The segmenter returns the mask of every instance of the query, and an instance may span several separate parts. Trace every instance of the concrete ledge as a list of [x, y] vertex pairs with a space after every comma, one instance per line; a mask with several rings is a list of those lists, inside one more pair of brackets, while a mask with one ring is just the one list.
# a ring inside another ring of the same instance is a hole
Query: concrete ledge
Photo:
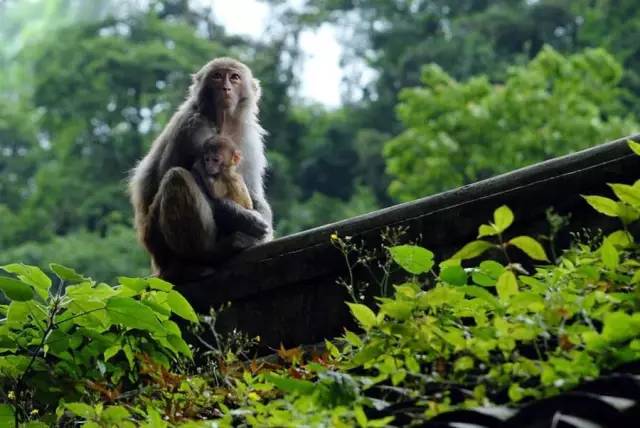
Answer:
[[[420, 244], [434, 252], [440, 260], [449, 256], [463, 245], [476, 238], [478, 225], [490, 219], [494, 209], [505, 203], [515, 212], [516, 220], [510, 231], [514, 234], [528, 233], [534, 235], [547, 232], [544, 210], [552, 206], [560, 213], [572, 212], [571, 230], [577, 230], [583, 227], [601, 227], [607, 229], [618, 225], [615, 220], [598, 214], [587, 205], [579, 194], [611, 194], [607, 182], [633, 182], [640, 177], [640, 158], [630, 151], [625, 138], [573, 154], [553, 159], [463, 187], [285, 237], [250, 249], [221, 266], [213, 274], [193, 280], [176, 281], [179, 288], [199, 312], [231, 300], [233, 306], [220, 318], [221, 329], [236, 328], [252, 335], [259, 335], [263, 345], [272, 347], [314, 343], [340, 334], [345, 326], [352, 326], [345, 303], [346, 292], [334, 282], [347, 274], [341, 254], [330, 243], [330, 234], [336, 231], [342, 236], [349, 235], [362, 240], [369, 246], [379, 245], [381, 229], [388, 226], [408, 226], [410, 237], [421, 237]], [[640, 141], [640, 134], [629, 138]], [[355, 272], [357, 276], [363, 278], [364, 273]]]

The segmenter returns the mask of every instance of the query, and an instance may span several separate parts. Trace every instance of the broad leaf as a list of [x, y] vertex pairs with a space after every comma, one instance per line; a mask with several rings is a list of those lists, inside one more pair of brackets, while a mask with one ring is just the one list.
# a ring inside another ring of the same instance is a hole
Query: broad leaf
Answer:
[[633, 324], [631, 316], [621, 311], [617, 311], [604, 314], [602, 333], [603, 338], [608, 341], [620, 341], [625, 340], [633, 336], [638, 333], [632, 328]]
[[533, 238], [528, 236], [523, 235], [514, 238], [507, 242], [512, 245], [518, 248], [524, 252], [530, 257], [535, 260], [544, 261], [548, 261], [548, 258], [544, 249], [540, 243]]
[[133, 290], [137, 293], [142, 291], [146, 288], [148, 284], [146, 279], [141, 278], [118, 277], [118, 282], [122, 285], [128, 288]]
[[90, 418], [95, 417], [96, 413], [94, 408], [91, 406], [81, 402], [74, 402], [70, 403], [65, 403], [64, 406], [69, 410], [76, 415], [81, 417], [85, 419], [89, 419]]
[[518, 293], [518, 287], [517, 280], [512, 271], [506, 270], [498, 279], [496, 286], [496, 290], [501, 301], [509, 299], [509, 297]]
[[509, 209], [505, 204], [494, 211], [494, 225], [497, 231], [501, 233], [509, 227], [512, 223], [514, 219], [514, 215], [510, 208]]
[[606, 267], [612, 270], [616, 269], [619, 264], [619, 253], [611, 242], [605, 240], [600, 248], [601, 259]]
[[410, 245], [401, 245], [389, 248], [390, 254], [395, 262], [408, 272], [417, 275], [428, 271], [434, 266], [433, 254], [432, 252], [422, 247]]
[[148, 278], [147, 282], [152, 289], [168, 292], [173, 289], [173, 285], [168, 282], [163, 280], [159, 278]]
[[366, 331], [367, 330], [374, 326], [377, 322], [376, 317], [373, 311], [368, 307], [366, 305], [354, 303], [347, 303], [353, 315]]
[[409, 301], [400, 301], [392, 300], [385, 303], [380, 306], [381, 311], [387, 314], [392, 318], [400, 320], [404, 320], [408, 319], [411, 315], [413, 310], [416, 306], [413, 302]]
[[10, 428], [15, 427], [15, 421], [14, 410], [12, 406], [8, 404], [0, 404], [0, 426]]
[[482, 300], [489, 304], [494, 308], [499, 308], [500, 304], [497, 298], [485, 289], [477, 286], [464, 286], [460, 288], [467, 296], [475, 297]]
[[484, 224], [479, 226], [478, 234], [477, 238], [480, 238], [488, 236], [494, 236], [498, 234], [500, 232], [492, 225], [488, 225]]
[[632, 206], [637, 208], [640, 207], [640, 189], [630, 185], [624, 184], [613, 184], [609, 183], [608, 185], [611, 187], [617, 197], [622, 201], [627, 203]]
[[172, 289], [167, 296], [167, 301], [170, 306], [172, 311], [179, 316], [189, 321], [196, 323], [198, 322], [198, 318], [194, 310], [187, 300], [178, 292]]
[[0, 277], [0, 288], [4, 293], [10, 300], [19, 301], [28, 301], [33, 299], [33, 291], [32, 287], [28, 284], [24, 282], [17, 279], [6, 277]]
[[296, 393], [302, 395], [308, 395], [312, 393], [316, 388], [315, 383], [305, 380], [288, 378], [286, 377], [277, 376], [273, 374], [265, 374], [265, 380], [275, 385], [279, 389], [287, 393]]
[[156, 317], [154, 311], [147, 306], [131, 298], [119, 297], [114, 297], [109, 299], [106, 306], [106, 310], [113, 323], [119, 323], [126, 327], [150, 331], [156, 333], [163, 333], [162, 325]]
[[632, 151], [637, 154], [640, 155], [640, 143], [639, 143], [629, 140], [628, 143], [629, 146]]
[[605, 240], [615, 246], [622, 248], [627, 248], [634, 243], [633, 237], [630, 233], [623, 230], [617, 230], [606, 237]]
[[619, 217], [619, 210], [617, 202], [609, 198], [604, 197], [595, 195], [589, 196], [582, 195], [583, 198], [597, 211], [605, 215], [613, 217]]
[[15, 263], [0, 267], [7, 272], [10, 273], [16, 274], [20, 280], [34, 287], [40, 296], [45, 300], [48, 295], [48, 290], [51, 286], [51, 279], [40, 269], [38, 267], [29, 265]]
[[452, 285], [461, 286], [467, 284], [467, 274], [462, 266], [450, 266], [441, 270], [439, 279]]
[[85, 277], [78, 273], [74, 269], [55, 263], [51, 263], [49, 266], [52, 271], [62, 280], [72, 283], [86, 281], [90, 278]]
[[123, 406], [108, 406], [102, 413], [102, 419], [110, 423], [117, 424], [125, 419], [130, 417], [130, 412]]
[[478, 256], [494, 246], [493, 244], [487, 241], [481, 240], [477, 240], [471, 242], [467, 244], [461, 249], [452, 256], [451, 259], [458, 259], [462, 260], [466, 259], [470, 259]]

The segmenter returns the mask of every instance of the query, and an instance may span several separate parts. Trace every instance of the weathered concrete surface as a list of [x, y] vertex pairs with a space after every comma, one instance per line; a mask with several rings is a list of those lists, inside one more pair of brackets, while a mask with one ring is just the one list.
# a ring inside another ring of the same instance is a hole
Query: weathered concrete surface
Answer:
[[[341, 255], [330, 243], [330, 234], [336, 231], [342, 236], [349, 235], [372, 246], [380, 244], [380, 230], [387, 226], [407, 226], [411, 237], [422, 237], [420, 243], [434, 252], [440, 260], [449, 256], [463, 245], [476, 238], [478, 225], [489, 220], [494, 209], [505, 203], [515, 212], [516, 221], [510, 230], [513, 234], [526, 233], [536, 235], [548, 231], [544, 211], [552, 205], [559, 213], [572, 213], [571, 230], [578, 230], [584, 226], [612, 228], [616, 222], [594, 212], [579, 195], [584, 194], [611, 194], [607, 182], [633, 182], [640, 177], [640, 157], [633, 154], [628, 147], [625, 138], [573, 154], [544, 162], [453, 190], [275, 240], [248, 250], [216, 269], [216, 273], [196, 279], [177, 281], [177, 285], [198, 311], [204, 312], [230, 300], [233, 306], [221, 317], [220, 324], [223, 329], [235, 328], [253, 335], [259, 335], [264, 346], [276, 347], [281, 343], [288, 346], [304, 343], [315, 343], [340, 334], [351, 322], [345, 303], [346, 292], [335, 284], [336, 279], [346, 275], [345, 264]], [[640, 141], [640, 134], [632, 138]]]

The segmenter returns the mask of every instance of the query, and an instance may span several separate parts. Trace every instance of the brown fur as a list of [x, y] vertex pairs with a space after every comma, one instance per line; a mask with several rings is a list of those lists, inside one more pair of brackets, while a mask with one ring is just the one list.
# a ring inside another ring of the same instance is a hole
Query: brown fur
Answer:
[[271, 239], [271, 211], [264, 195], [263, 175], [266, 164], [262, 139], [264, 133], [257, 120], [257, 103], [260, 96], [259, 84], [247, 66], [231, 58], [219, 58], [209, 62], [194, 75], [187, 99], [176, 111], [160, 135], [155, 139], [150, 150], [132, 172], [129, 187], [135, 218], [135, 226], [139, 240], [151, 254], [154, 271], [165, 277], [167, 269], [176, 262], [195, 263], [208, 263], [215, 257], [227, 252], [220, 239], [220, 233], [228, 234], [233, 231], [220, 230], [216, 217], [213, 206], [203, 193], [189, 170], [201, 152], [204, 143], [215, 138], [219, 130], [216, 121], [218, 107], [213, 101], [215, 93], [211, 81], [212, 74], [216, 69], [227, 68], [237, 69], [242, 77], [239, 102], [231, 117], [240, 125], [235, 138], [244, 159], [241, 174], [251, 198], [256, 202], [256, 210], [243, 210], [239, 207], [226, 208], [230, 219], [227, 223], [248, 229], [257, 236], [266, 231], [259, 240]]
[[[218, 136], [211, 142], [204, 143], [203, 152], [200, 158], [196, 160], [192, 169], [193, 176], [199, 177], [199, 182], [203, 190], [212, 198], [227, 198], [237, 203], [244, 208], [251, 210], [253, 209], [253, 204], [246, 185], [242, 177], [237, 171], [237, 167], [241, 160], [241, 155], [235, 144], [231, 138], [224, 136]], [[205, 164], [207, 156], [212, 157], [219, 157], [221, 164], [215, 166], [216, 170], [209, 170]]]

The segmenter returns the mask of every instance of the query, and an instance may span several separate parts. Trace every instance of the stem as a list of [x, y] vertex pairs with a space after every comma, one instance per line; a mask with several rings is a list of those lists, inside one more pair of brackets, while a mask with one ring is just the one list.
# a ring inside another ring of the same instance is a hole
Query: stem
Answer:
[[[52, 305], [48, 315], [47, 325], [43, 333], [41, 340], [36, 349], [33, 353], [29, 362], [18, 382], [16, 388], [16, 401], [19, 403], [22, 399], [25, 380], [31, 369], [37, 357], [42, 350], [47, 339], [56, 326], [55, 320], [55, 316], [59, 308], [59, 304], [60, 300], [57, 298], [53, 298]], [[19, 426], [19, 415], [16, 410], [15, 417], [15, 421], [16, 427]], [[23, 415], [25, 419], [26, 421], [26, 415]]]
[[512, 263], [509, 256], [501, 233], [498, 233], [498, 239], [500, 244], [500, 248], [501, 248], [508, 264], [509, 266]]
[[81, 313], [71, 316], [63, 320], [56, 322], [55, 325], [57, 327], [61, 325], [63, 323], [71, 320], [88, 314], [94, 312], [106, 309], [104, 308], [98, 308], [91, 310]]

